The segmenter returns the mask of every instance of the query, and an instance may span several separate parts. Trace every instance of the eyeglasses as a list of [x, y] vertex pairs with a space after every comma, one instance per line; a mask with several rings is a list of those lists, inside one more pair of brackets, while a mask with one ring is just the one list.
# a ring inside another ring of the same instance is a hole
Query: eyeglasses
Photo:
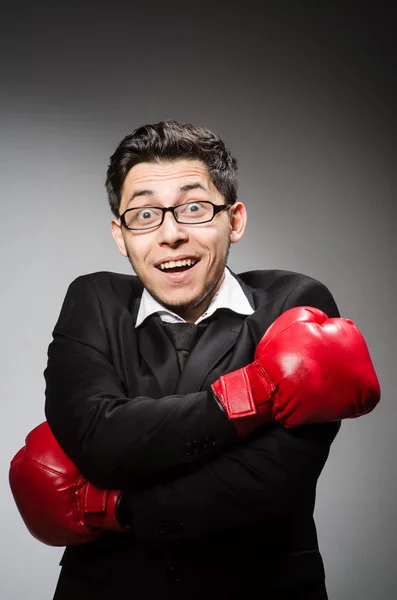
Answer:
[[120, 220], [123, 226], [130, 230], [144, 230], [158, 227], [163, 223], [166, 212], [171, 212], [178, 223], [189, 225], [197, 225], [209, 222], [219, 213], [230, 208], [229, 204], [216, 205], [209, 201], [194, 201], [169, 207], [147, 206], [128, 209], [120, 216]]

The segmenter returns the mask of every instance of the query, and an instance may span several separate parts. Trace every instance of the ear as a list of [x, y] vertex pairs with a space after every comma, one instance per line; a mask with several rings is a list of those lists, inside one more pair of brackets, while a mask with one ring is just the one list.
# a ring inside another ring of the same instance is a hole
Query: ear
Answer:
[[230, 242], [235, 243], [239, 241], [243, 235], [246, 225], [247, 220], [247, 216], [246, 209], [243, 203], [237, 202], [229, 209], [230, 215], [230, 223], [231, 227], [230, 232]]
[[126, 257], [127, 255], [123, 233], [120, 221], [117, 219], [113, 219], [111, 222], [111, 227], [112, 235], [118, 247], [121, 254]]

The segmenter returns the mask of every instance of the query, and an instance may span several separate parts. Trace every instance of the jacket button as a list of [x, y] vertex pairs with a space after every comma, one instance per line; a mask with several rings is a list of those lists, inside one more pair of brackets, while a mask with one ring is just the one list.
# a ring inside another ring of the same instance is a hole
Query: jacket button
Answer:
[[167, 567], [167, 576], [171, 579], [173, 583], [179, 583], [180, 581], [180, 579], [178, 575], [178, 572], [175, 566], [171, 565]]

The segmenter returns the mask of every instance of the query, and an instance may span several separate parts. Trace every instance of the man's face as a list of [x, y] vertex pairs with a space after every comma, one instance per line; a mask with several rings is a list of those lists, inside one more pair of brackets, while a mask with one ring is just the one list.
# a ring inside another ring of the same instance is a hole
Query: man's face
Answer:
[[[211, 222], [198, 225], [178, 224], [170, 212], [166, 213], [161, 227], [142, 231], [131, 231], [121, 226], [119, 220], [112, 220], [112, 233], [122, 255], [128, 257], [135, 272], [145, 287], [156, 300], [188, 321], [193, 322], [205, 311], [222, 282], [230, 244], [238, 241], [243, 234], [246, 220], [245, 208], [241, 203], [237, 203], [229, 209], [215, 216]], [[211, 182], [205, 164], [198, 160], [183, 160], [160, 163], [140, 163], [131, 168], [124, 182], [120, 206], [120, 215], [128, 208], [143, 206], [156, 206], [167, 207], [197, 200], [207, 200], [219, 205], [224, 204], [224, 198]], [[186, 266], [166, 268], [169, 261], [187, 261]]]

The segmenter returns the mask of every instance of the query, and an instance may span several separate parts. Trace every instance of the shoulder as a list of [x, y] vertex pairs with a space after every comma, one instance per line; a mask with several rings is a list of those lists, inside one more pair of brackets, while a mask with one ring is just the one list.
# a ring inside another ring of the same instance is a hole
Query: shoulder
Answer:
[[98, 303], [103, 305], [110, 306], [118, 304], [128, 307], [140, 299], [142, 295], [143, 287], [137, 276], [105, 271], [99, 271], [78, 276], [68, 285], [64, 303], [69, 304], [90, 305]]
[[236, 275], [237, 279], [242, 283], [242, 287], [247, 286], [253, 297], [256, 308], [271, 301], [276, 302], [280, 308], [281, 312], [296, 306], [311, 306], [316, 307], [322, 310], [330, 317], [335, 317], [340, 315], [333, 295], [325, 283], [307, 274], [288, 270], [278, 269], [272, 270], [259, 270], [243, 272]]
[[260, 294], [265, 292], [269, 298], [282, 295], [286, 297], [296, 290], [300, 292], [305, 289], [323, 288], [327, 287], [322, 282], [304, 273], [280, 269], [274, 269], [270, 270], [257, 270], [240, 273], [234, 276], [245, 286], [249, 286], [253, 294]]
[[278, 289], [289, 286], [299, 285], [300, 282], [309, 281], [318, 281], [313, 278], [303, 273], [280, 269], [271, 269], [266, 270], [259, 270], [247, 271], [237, 274], [236, 276], [249, 286], [256, 289]]
[[99, 292], [104, 292], [112, 290], [117, 293], [126, 294], [136, 293], [140, 295], [142, 294], [143, 287], [137, 276], [118, 273], [107, 271], [99, 271], [81, 275], [72, 280], [68, 287], [69, 290], [81, 290], [91, 288], [95, 289]]
[[140, 302], [143, 287], [136, 276], [103, 271], [90, 273], [78, 276], [68, 285], [56, 326], [56, 330], [75, 331], [76, 335], [83, 330], [89, 329], [95, 330], [104, 319], [112, 319], [119, 320], [124, 313], [135, 315]]

